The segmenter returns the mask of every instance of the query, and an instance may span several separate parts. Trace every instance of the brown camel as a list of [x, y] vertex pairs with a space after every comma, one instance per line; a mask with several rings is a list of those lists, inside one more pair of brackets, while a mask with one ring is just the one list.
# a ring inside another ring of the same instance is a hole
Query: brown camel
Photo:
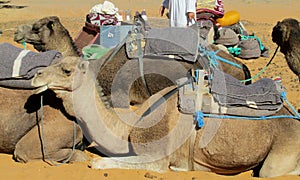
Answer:
[[[136, 111], [108, 108], [103, 104], [101, 89], [96, 82], [95, 74], [89, 65], [89, 61], [84, 61], [77, 57], [67, 57], [59, 63], [45, 68], [39, 71], [32, 80], [32, 85], [38, 88], [36, 93], [40, 93], [46, 89], [52, 89], [62, 100], [67, 112], [78, 117], [79, 122], [81, 126], [99, 146], [99, 152], [110, 154], [117, 154], [117, 157], [97, 158], [91, 161], [91, 167], [98, 169], [118, 168], [137, 169], [144, 169], [162, 172], [168, 171], [168, 169], [180, 171], [198, 170], [207, 171], [223, 174], [235, 174], [252, 169], [257, 170], [260, 177], [271, 177], [285, 175], [300, 175], [300, 166], [299, 162], [300, 154], [299, 146], [300, 122], [295, 119], [273, 119], [260, 121], [228, 119], [204, 118], [205, 124], [203, 128], [196, 131], [192, 115], [180, 113], [177, 106], [178, 97], [176, 92], [170, 95], [170, 91], [175, 87], [169, 87], [152, 96]], [[157, 100], [167, 96], [171, 97], [164, 99], [159, 108], [154, 109], [148, 114], [143, 113]], [[290, 114], [287, 108], [283, 107], [275, 115]], [[145, 115], [140, 119], [141, 114]], [[126, 157], [119, 157], [121, 155]]]
[[[79, 126], [76, 126], [76, 134], [74, 132], [73, 123], [71, 117], [67, 118], [61, 105], [61, 101], [54, 96], [53, 92], [49, 91], [37, 96], [32, 94], [32, 90], [11, 89], [2, 87], [0, 87], [0, 102], [1, 106], [0, 111], [0, 153], [14, 154], [14, 160], [24, 163], [33, 160], [42, 159], [49, 160], [50, 157], [53, 161], [63, 161], [69, 158], [74, 144], [79, 147], [82, 143], [83, 135]], [[87, 156], [80, 150], [75, 149], [71, 161], [82, 161], [87, 159]], [[41, 111], [41, 98], [43, 98], [44, 106], [43, 115]], [[42, 115], [44, 116], [44, 121], [40, 122]], [[43, 145], [45, 145], [47, 151], [43, 151]], [[73, 138], [75, 134], [76, 136], [75, 143]], [[40, 131], [42, 127], [44, 131]]]
[[13, 40], [19, 43], [26, 42], [33, 45], [35, 49], [41, 52], [52, 50], [59, 50], [63, 56], [79, 56], [79, 53], [70, 36], [68, 31], [60, 22], [59, 18], [55, 16], [51, 16], [49, 17], [43, 18], [37, 21], [32, 24], [23, 25], [18, 27]]
[[[30, 81], [37, 69], [55, 62], [59, 60], [60, 54], [56, 52], [36, 53], [14, 47], [8, 43], [1, 43], [1, 48], [0, 52], [1, 56], [0, 101], [1, 106], [0, 115], [0, 153], [5, 153], [14, 154], [14, 158], [18, 161], [25, 162], [36, 159], [50, 158], [55, 161], [59, 161], [67, 159], [71, 154], [73, 146], [82, 144], [83, 135], [79, 126], [72, 122], [71, 115], [67, 118], [60, 100], [56, 99], [54, 94], [49, 91], [37, 96], [32, 94], [32, 86], [30, 90]], [[87, 156], [82, 152], [74, 149], [75, 155], [72, 160], [78, 160], [80, 154]], [[35, 63], [42, 58], [46, 61], [39, 63]], [[16, 65], [18, 61], [21, 61], [18, 68]], [[12, 74], [9, 70], [14, 71]], [[47, 61], [49, 63], [42, 64]], [[2, 72], [7, 72], [6, 74]]]
[[[146, 90], [145, 86], [141, 80], [138, 67], [138, 59], [128, 59], [125, 50], [125, 46], [123, 46], [113, 57], [110, 62], [97, 66], [102, 69], [99, 72], [98, 78], [99, 83], [103, 88], [103, 93], [109, 96], [113, 94], [116, 98], [112, 98], [114, 108], [115, 107], [129, 107], [128, 98], [131, 105], [132, 104], [139, 104], [145, 101], [149, 96]], [[58, 17], [45, 17], [30, 25], [19, 26], [15, 34], [15, 41], [20, 42], [24, 41], [34, 45], [35, 48], [40, 51], [55, 50], [62, 52], [63, 56], [74, 54], [76, 51], [75, 44], [65, 28], [60, 22]], [[174, 85], [174, 80], [175, 80], [186, 75], [187, 71], [192, 68], [198, 68], [202, 66], [199, 62], [193, 63], [161, 60], [163, 59], [143, 58], [144, 64], [145, 78], [149, 88], [150, 93], [153, 94], [168, 86]], [[242, 67], [241, 69], [222, 62], [220, 64], [221, 68], [226, 72], [241, 80], [250, 78], [250, 73], [247, 67], [242, 63], [223, 51], [219, 51], [217, 55], [236, 63]], [[114, 78], [123, 66], [126, 64], [127, 69], [125, 68], [123, 72], [123, 77], [127, 79], [120, 80], [120, 78]], [[122, 85], [118, 85], [119, 89], [115, 89], [113, 86], [121, 83]], [[218, 48], [211, 44], [213, 50], [216, 51]], [[128, 101], [123, 101], [125, 97]], [[122, 101], [119, 100], [121, 96]], [[117, 82], [114, 83], [115, 79]]]
[[282, 21], [277, 23], [277, 25], [273, 27], [272, 36], [272, 40], [280, 47], [280, 51], [285, 55], [285, 58], [289, 67], [293, 73], [295, 73], [298, 77], [300, 83], [300, 24], [298, 20], [290, 18], [287, 18]]

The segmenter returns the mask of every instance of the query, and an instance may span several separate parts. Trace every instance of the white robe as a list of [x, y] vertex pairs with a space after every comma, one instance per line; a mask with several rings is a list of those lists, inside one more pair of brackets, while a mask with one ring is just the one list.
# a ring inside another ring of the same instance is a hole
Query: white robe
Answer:
[[162, 5], [167, 8], [169, 9], [170, 25], [172, 27], [186, 27], [188, 23], [190, 25], [191, 25], [195, 23], [195, 21], [189, 22], [188, 19], [187, 14], [188, 12], [192, 12], [195, 13], [195, 19], [196, 17], [196, 0], [164, 0]]

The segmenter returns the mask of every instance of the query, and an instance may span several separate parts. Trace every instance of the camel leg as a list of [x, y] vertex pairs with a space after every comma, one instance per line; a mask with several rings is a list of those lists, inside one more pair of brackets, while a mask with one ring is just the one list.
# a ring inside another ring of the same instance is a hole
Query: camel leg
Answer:
[[[86, 152], [77, 149], [73, 149], [69, 148], [67, 149], [60, 149], [57, 151], [51, 154], [50, 153], [46, 155], [45, 156], [45, 161], [52, 163], [50, 164], [54, 164], [57, 162], [63, 162], [67, 160], [70, 160], [67, 162], [83, 162], [89, 159], [87, 154], [84, 153]], [[51, 162], [52, 161], [54, 162]]]
[[[67, 119], [62, 115], [62, 117], [51, 117], [54, 119], [45, 119], [43, 125], [36, 126], [29, 131], [26, 135], [22, 137], [15, 147], [14, 156], [15, 160], [22, 162], [27, 162], [31, 160], [41, 159], [45, 158], [46, 160], [48, 155], [53, 161], [59, 161], [67, 159], [72, 151], [72, 148], [74, 144], [74, 126], [73, 122]], [[76, 124], [76, 134], [75, 145], [82, 143], [83, 136], [80, 127]], [[87, 160], [87, 155], [76, 150], [75, 155], [71, 160], [75, 161], [77, 160], [82, 161], [83, 159]], [[41, 130], [43, 127], [43, 136], [41, 136]]]
[[297, 139], [288, 145], [287, 145], [283, 143], [279, 148], [278, 146], [271, 151], [264, 162], [260, 171], [259, 174], [260, 177], [267, 178], [284, 175], [300, 175], [300, 163], [299, 161], [300, 157], [300, 153], [299, 148], [300, 144]]
[[93, 169], [113, 169], [117, 168], [120, 169], [138, 169], [149, 170], [158, 172], [162, 173], [168, 171], [169, 161], [168, 163], [168, 158], [164, 158], [159, 160], [154, 160], [152, 161], [150, 157], [135, 156], [132, 156], [128, 157], [113, 157], [105, 158], [107, 157], [95, 158], [90, 162], [90, 167]]

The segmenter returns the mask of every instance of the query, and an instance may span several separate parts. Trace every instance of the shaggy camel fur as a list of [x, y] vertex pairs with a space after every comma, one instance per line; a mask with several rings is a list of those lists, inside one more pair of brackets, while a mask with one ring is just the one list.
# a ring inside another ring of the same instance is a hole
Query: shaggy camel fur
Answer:
[[280, 22], [278, 22], [276, 26], [274, 26], [272, 33], [272, 39], [279, 47], [280, 45], [280, 50], [285, 56], [285, 58], [289, 67], [298, 77], [300, 83], [300, 23], [296, 19], [288, 18]]
[[[53, 92], [47, 91], [40, 95], [32, 95], [32, 90], [24, 90], [12, 89], [0, 87], [0, 153], [14, 154], [14, 160], [25, 163], [32, 160], [43, 159], [48, 159], [44, 155], [49, 155], [50, 158], [55, 161], [62, 161], [67, 159], [70, 155], [74, 143], [73, 138], [74, 133], [73, 128], [73, 122], [62, 113], [64, 110], [60, 100], [56, 98]], [[71, 161], [82, 161], [87, 159], [87, 156], [80, 150], [75, 150], [75, 153]], [[83, 135], [79, 126], [76, 126], [76, 137], [75, 144], [78, 145], [82, 144]], [[40, 122], [42, 115], [40, 110], [41, 104], [41, 95], [43, 96], [44, 106], [44, 119], [43, 126]], [[45, 145], [47, 154], [42, 151], [42, 145]], [[40, 137], [42, 125], [43, 127], [43, 139]]]
[[[103, 88], [103, 93], [109, 97], [114, 91], [113, 82], [124, 84], [122, 86], [118, 86], [118, 88], [122, 87], [123, 88], [116, 91], [114, 96], [118, 99], [122, 96], [122, 99], [127, 99], [127, 101], [119, 101], [113, 100], [113, 107], [129, 107], [128, 98], [131, 105], [132, 104], [139, 104], [145, 101], [149, 96], [143, 83], [140, 77], [138, 66], [138, 59], [131, 60], [127, 57], [124, 45], [113, 58], [108, 62], [101, 65], [101, 69], [97, 78], [99, 83]], [[67, 31], [60, 22], [58, 17], [45, 17], [30, 25], [19, 26], [19, 27], [15, 34], [15, 41], [19, 42], [24, 41], [34, 45], [39, 51], [54, 50], [62, 52], [63, 56], [73, 54], [76, 50], [72, 38], [68, 35]], [[197, 68], [201, 67], [200, 62], [196, 63], [180, 62], [180, 64], [176, 61], [167, 61], [162, 59], [144, 58], [144, 66], [145, 78], [151, 94], [153, 94], [161, 90], [166, 87], [173, 85], [175, 80], [186, 75], [187, 71], [192, 68]], [[242, 69], [230, 65], [222, 62], [220, 64], [221, 68], [226, 72], [241, 80], [250, 78], [250, 72], [246, 66], [231, 55], [228, 54], [221, 50], [217, 55], [240, 65]], [[131, 80], [126, 79], [120, 83], [120, 79], [115, 79], [116, 75], [125, 64], [126, 64], [128, 68], [123, 70], [123, 77], [131, 77]], [[215, 45], [211, 45], [214, 52], [218, 49]], [[132, 87], [128, 87], [129, 84]], [[178, 67], [177, 69], [173, 67]]]
[[[89, 62], [76, 57], [67, 57], [59, 63], [45, 68], [39, 71], [32, 80], [32, 85], [38, 88], [37, 94], [47, 89], [52, 89], [63, 102], [67, 112], [77, 117], [81, 126], [99, 146], [98, 150], [109, 155], [115, 154], [123, 157], [93, 159], [90, 167], [99, 169], [116, 168], [145, 169], [162, 172], [169, 169], [181, 171], [194, 170], [210, 171], [222, 174], [235, 174], [254, 168], [259, 171], [259, 177], [270, 177], [291, 174], [300, 175], [300, 166], [299, 162], [300, 154], [299, 146], [300, 122], [294, 119], [276, 119], [260, 121], [249, 120], [221, 119], [204, 118], [205, 122], [205, 127], [196, 131], [193, 121], [192, 115], [182, 114], [178, 111], [177, 103], [178, 99], [176, 90], [172, 95], [168, 92], [175, 87], [169, 87], [150, 97], [136, 112], [128, 109], [118, 109], [106, 108], [101, 99], [101, 88], [97, 85], [95, 75], [89, 68]], [[161, 105], [150, 113], [145, 111], [159, 98], [165, 97], [167, 95], [171, 97], [163, 100]], [[285, 114], [290, 114], [286, 108], [282, 108], [276, 115]], [[139, 119], [143, 113], [143, 118]]]

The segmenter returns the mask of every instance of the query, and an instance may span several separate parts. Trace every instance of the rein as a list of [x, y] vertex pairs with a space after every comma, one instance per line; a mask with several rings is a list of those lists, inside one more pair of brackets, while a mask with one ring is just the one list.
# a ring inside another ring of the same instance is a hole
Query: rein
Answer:
[[142, 47], [141, 42], [141, 37], [142, 39], [140, 31], [141, 28], [140, 27], [137, 33], [137, 38], [138, 54], [139, 68], [142, 81], [144, 85], [148, 96], [151, 96], [151, 91], [150, 93], [149, 87], [145, 78], [144, 73], [143, 57]]
[[137, 124], [138, 123], [145, 117], [151, 113], [163, 103], [169, 98], [176, 93], [179, 89], [180, 88], [181, 88], [185, 85], [190, 83], [190, 81], [187, 81], [187, 82], [177, 86], [173, 88], [157, 100], [145, 111], [144, 112], [140, 117], [134, 124], [135, 127]]
[[[41, 114], [41, 130], [39, 124], [38, 125], [39, 129], [39, 133], [41, 141], [43, 154], [43, 160], [49, 164], [55, 166], [59, 166], [65, 164], [70, 161], [75, 151], [76, 141], [76, 123], [77, 122], [73, 121], [73, 127], [74, 131], [73, 136], [73, 142], [72, 151], [68, 158], [61, 163], [56, 163], [52, 160], [47, 151], [46, 146], [46, 141], [44, 137], [44, 118], [43, 101], [43, 96], [41, 96]], [[45, 155], [46, 157], [50, 162], [47, 162], [45, 159]]]
[[273, 60], [275, 56], [276, 55], [279, 48], [279, 47], [278, 45], [274, 53], [273, 54], [273, 55], [269, 61], [262, 69], [262, 70], [257, 73], [257, 74], [250, 78], [249, 79], [241, 80], [241, 82], [245, 82], [250, 81], [257, 78], [258, 77], [262, 74], [264, 73], [264, 72], [271, 63]]
[[[141, 36], [140, 29], [137, 29], [137, 38], [138, 56], [138, 60], [140, 73], [142, 80], [142, 81], [145, 87], [147, 95], [150, 96], [151, 96], [151, 91], [150, 93], [149, 87], [146, 81], [144, 74], [143, 56], [141, 41]], [[115, 55], [116, 55], [126, 42], [130, 35], [131, 36], [132, 31], [129, 31], [125, 38], [115, 47], [112, 53], [109, 57], [109, 58], [104, 61], [100, 68], [101, 69], [103, 67], [112, 60]]]

